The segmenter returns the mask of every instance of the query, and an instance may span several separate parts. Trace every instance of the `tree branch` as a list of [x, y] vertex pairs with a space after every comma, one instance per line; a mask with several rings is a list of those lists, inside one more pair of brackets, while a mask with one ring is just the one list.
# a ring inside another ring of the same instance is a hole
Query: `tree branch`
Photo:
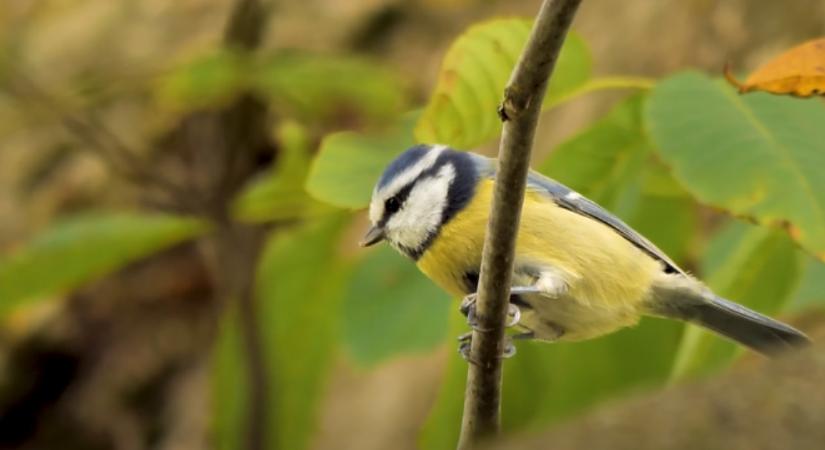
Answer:
[[[244, 95], [218, 115], [217, 126], [223, 139], [223, 144], [215, 160], [219, 165], [212, 171], [214, 179], [210, 187], [210, 203], [214, 205], [213, 215], [218, 223], [225, 222], [217, 236], [223, 245], [230, 245], [229, 254], [235, 253], [243, 269], [236, 275], [238, 279], [233, 292], [238, 303], [240, 321], [249, 379], [248, 410], [244, 447], [248, 450], [260, 450], [271, 448], [276, 439], [276, 430], [267, 428], [274, 406], [267, 400], [271, 399], [269, 377], [259, 324], [257, 318], [254, 291], [255, 270], [263, 237], [257, 230], [236, 224], [231, 218], [228, 209], [233, 197], [254, 170], [254, 153], [266, 140], [264, 131], [266, 124], [267, 108], [264, 103], [250, 95]], [[263, 0], [236, 0], [224, 32], [224, 45], [252, 53], [259, 48], [268, 22], [269, 9]], [[223, 264], [222, 270], [231, 273], [236, 264], [230, 258], [220, 260]]]
[[473, 332], [466, 389], [462, 428], [458, 448], [465, 449], [472, 447], [482, 438], [496, 434], [500, 428], [501, 359], [513, 264], [515, 243], [535, 129], [549, 78], [570, 25], [581, 0], [544, 0], [525, 49], [512, 74], [504, 93], [504, 99], [499, 109], [500, 117], [504, 123], [499, 155], [496, 184], [484, 247], [477, 303], [477, 315], [478, 325]]

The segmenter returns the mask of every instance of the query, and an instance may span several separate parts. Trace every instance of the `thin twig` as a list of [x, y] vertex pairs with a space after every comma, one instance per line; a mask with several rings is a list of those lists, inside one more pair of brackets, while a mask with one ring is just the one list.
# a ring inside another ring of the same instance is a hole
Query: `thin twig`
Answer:
[[[244, 347], [250, 382], [248, 411], [245, 435], [245, 449], [250, 450], [262, 450], [275, 447], [277, 430], [273, 429], [270, 416], [276, 407], [271, 401], [273, 397], [267, 367], [267, 356], [264, 351], [259, 322], [255, 312], [254, 284], [255, 264], [257, 258], [251, 257], [252, 262], [246, 269], [248, 273], [244, 283], [238, 287], [242, 294], [239, 299], [240, 321], [244, 338]], [[218, 145], [223, 151], [216, 155], [220, 165], [212, 172], [215, 178], [211, 184], [210, 203], [214, 200], [218, 210], [213, 213], [218, 222], [230, 218], [229, 209], [237, 189], [250, 174], [249, 168], [239, 164], [250, 156], [254, 151], [255, 138], [259, 136], [255, 131], [265, 119], [267, 112], [266, 106], [251, 97], [241, 97], [230, 109], [219, 116], [218, 121], [224, 146]], [[246, 52], [253, 52], [259, 48], [268, 23], [269, 3], [262, 0], [236, 0], [225, 29], [223, 42], [227, 47]], [[231, 242], [232, 233], [218, 233], [218, 239]], [[250, 257], [255, 252], [247, 252], [247, 263]], [[256, 235], [253, 231], [246, 230], [246, 234]], [[257, 238], [258, 249], [262, 239]]]
[[245, 439], [245, 448], [249, 450], [263, 450], [267, 448], [266, 429], [271, 406], [265, 399], [270, 395], [269, 375], [267, 370], [266, 357], [263, 345], [254, 293], [255, 255], [256, 251], [252, 250], [241, 256], [253, 262], [246, 269], [247, 274], [241, 274], [245, 281], [239, 286], [240, 296], [237, 300], [243, 343], [245, 350], [249, 387], [247, 394], [249, 401], [248, 419]]
[[496, 184], [484, 247], [477, 302], [477, 326], [473, 332], [469, 365], [462, 426], [458, 449], [469, 449], [483, 438], [497, 434], [500, 428], [501, 359], [514, 256], [515, 243], [535, 129], [548, 82], [569, 27], [581, 0], [544, 0], [526, 46], [508, 82], [499, 112], [504, 123], [499, 155]]
[[145, 161], [141, 160], [136, 150], [130, 148], [116, 135], [90, 113], [85, 114], [79, 113], [75, 114], [60, 105], [55, 96], [45, 91], [35, 82], [20, 72], [12, 72], [8, 77], [5, 89], [12, 96], [27, 101], [41, 112], [42, 116], [57, 118], [70, 134], [83, 144], [80, 149], [95, 153], [112, 172], [126, 181], [140, 187], [146, 185], [156, 187], [170, 197], [182, 203], [186, 203], [190, 193], [180, 186], [154, 173]]

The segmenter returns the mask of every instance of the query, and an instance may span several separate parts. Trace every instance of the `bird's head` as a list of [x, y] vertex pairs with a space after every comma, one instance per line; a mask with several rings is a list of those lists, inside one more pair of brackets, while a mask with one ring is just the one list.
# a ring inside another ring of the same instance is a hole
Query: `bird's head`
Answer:
[[360, 243], [365, 247], [385, 240], [398, 250], [414, 259], [419, 258], [439, 233], [440, 228], [468, 203], [473, 195], [478, 178], [474, 155], [453, 150], [444, 146], [418, 145], [405, 151], [388, 165], [374, 188], [369, 210], [369, 218], [372, 225]]

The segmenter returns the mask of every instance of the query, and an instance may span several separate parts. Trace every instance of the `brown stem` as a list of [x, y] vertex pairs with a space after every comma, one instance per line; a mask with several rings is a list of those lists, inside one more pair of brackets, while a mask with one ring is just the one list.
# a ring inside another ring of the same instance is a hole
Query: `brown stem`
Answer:
[[[248, 394], [249, 404], [246, 444], [245, 448], [249, 450], [264, 450], [266, 446], [266, 428], [269, 410], [269, 404], [263, 400], [269, 395], [269, 381], [266, 366], [266, 358], [262, 344], [262, 338], [260, 334], [260, 325], [257, 318], [254, 297], [252, 276], [243, 287], [238, 306], [242, 337], [246, 353], [247, 365], [250, 387]], [[254, 273], [254, 268], [249, 269]]]
[[[267, 401], [272, 398], [270, 391], [267, 362], [255, 309], [254, 292], [255, 263], [262, 240], [253, 230], [241, 229], [241, 240], [248, 239], [255, 244], [245, 252], [240, 252], [243, 262], [251, 262], [239, 276], [242, 281], [237, 287], [239, 315], [250, 384], [245, 446], [246, 450], [262, 450], [266, 448], [274, 448], [275, 430], [267, 429], [271, 422], [269, 418], [274, 406]], [[251, 169], [250, 164], [241, 164], [242, 160], [248, 163], [256, 145], [266, 116], [267, 107], [249, 96], [243, 96], [220, 119], [224, 145], [217, 161], [221, 161], [220, 167], [214, 169], [215, 179], [210, 193], [218, 210], [213, 213], [218, 221], [230, 220], [227, 208], [236, 191], [249, 176]], [[262, 0], [237, 0], [225, 29], [224, 45], [251, 53], [259, 47], [264, 34], [268, 18], [268, 9]], [[223, 234], [224, 238], [235, 234], [230, 231]], [[224, 266], [229, 271], [233, 268]]]
[[478, 293], [477, 310], [478, 325], [473, 332], [467, 381], [462, 426], [458, 449], [468, 449], [484, 438], [497, 434], [500, 428], [501, 359], [516, 237], [535, 129], [548, 82], [569, 27], [581, 0], [544, 0], [526, 46], [508, 82], [499, 112], [504, 123], [499, 155], [496, 184], [484, 247]]

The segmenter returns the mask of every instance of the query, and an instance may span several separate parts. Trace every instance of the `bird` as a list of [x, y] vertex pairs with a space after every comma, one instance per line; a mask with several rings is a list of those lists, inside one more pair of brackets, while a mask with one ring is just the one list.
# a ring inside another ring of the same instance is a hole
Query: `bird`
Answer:
[[[637, 324], [642, 316], [664, 317], [696, 324], [764, 355], [773, 356], [786, 349], [804, 346], [810, 342], [802, 331], [716, 295], [706, 285], [680, 267], [658, 247], [607, 210], [559, 182], [531, 170], [527, 174], [525, 193], [516, 239], [509, 304], [509, 326], [516, 330], [510, 337], [552, 342], [589, 340]], [[444, 145], [421, 144], [410, 147], [389, 163], [374, 186], [369, 207], [370, 226], [360, 243], [364, 248], [383, 241], [415, 262], [422, 273], [454, 297], [462, 298], [461, 309], [473, 326], [482, 252], [496, 176], [496, 160], [472, 152], [457, 150]], [[470, 333], [461, 337], [460, 351], [467, 357]], [[505, 357], [516, 350], [509, 339]]]

